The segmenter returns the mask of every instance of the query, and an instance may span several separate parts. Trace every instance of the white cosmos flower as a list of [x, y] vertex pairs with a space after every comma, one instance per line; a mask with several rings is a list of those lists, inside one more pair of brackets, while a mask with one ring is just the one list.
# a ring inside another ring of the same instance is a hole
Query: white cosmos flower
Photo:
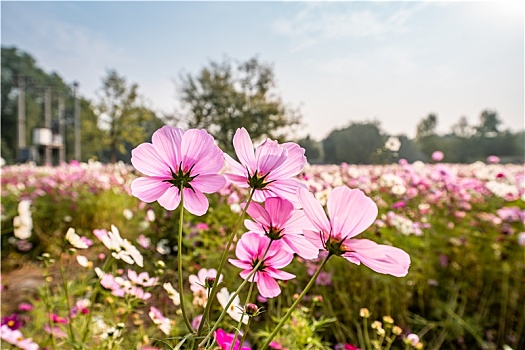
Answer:
[[169, 297], [176, 306], [179, 306], [180, 304], [180, 296], [179, 292], [177, 292], [171, 284], [172, 283], [165, 283], [164, 282], [163, 287], [167, 292]]
[[82, 240], [80, 236], [76, 233], [74, 228], [69, 228], [67, 232], [65, 237], [68, 242], [74, 247], [78, 249], [87, 249], [88, 245]]
[[85, 256], [81, 255], [77, 255], [76, 258], [77, 261], [79, 265], [81, 265], [83, 267], [89, 267], [91, 262]]
[[[238, 295], [236, 295], [232, 302], [227, 310], [228, 315], [233, 319], [238, 322], [241, 318], [242, 314], [242, 309], [240, 306], [240, 299]], [[224, 309], [227, 304], [233, 295], [228, 292], [227, 287], [223, 287], [216, 295], [217, 299]], [[244, 315], [242, 322], [245, 324], [247, 324], [249, 317], [248, 315]]]

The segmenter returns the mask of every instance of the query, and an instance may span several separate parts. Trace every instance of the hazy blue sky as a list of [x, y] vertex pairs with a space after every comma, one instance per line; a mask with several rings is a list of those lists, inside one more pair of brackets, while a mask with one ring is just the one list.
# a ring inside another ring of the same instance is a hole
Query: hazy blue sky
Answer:
[[440, 132], [445, 132], [464, 114], [472, 125], [477, 122], [482, 109], [496, 109], [506, 126], [518, 131], [524, 127], [524, 10], [521, 2], [336, 2], [324, 3], [302, 2], [1, 2], [2, 46], [15, 46], [32, 54], [46, 71], [56, 70], [66, 81], [78, 80], [83, 96], [94, 98], [106, 69], [113, 68], [140, 86], [140, 91], [154, 110], [172, 113], [178, 106], [174, 81], [183, 72], [195, 73], [211, 60], [221, 60], [226, 56], [241, 60], [257, 55], [261, 61], [273, 63], [280, 96], [291, 106], [300, 106], [305, 124], [303, 135], [308, 133], [318, 140], [324, 137], [334, 128], [345, 126], [351, 121], [380, 120], [384, 130], [392, 134], [403, 133], [413, 136], [417, 122], [431, 112], [438, 115]]

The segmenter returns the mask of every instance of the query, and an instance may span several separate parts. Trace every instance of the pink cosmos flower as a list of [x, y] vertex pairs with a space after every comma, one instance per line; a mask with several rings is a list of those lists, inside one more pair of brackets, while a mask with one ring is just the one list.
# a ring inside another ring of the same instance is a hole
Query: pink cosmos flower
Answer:
[[431, 156], [433, 161], [438, 162], [442, 161], [444, 157], [444, 156], [443, 152], [439, 151], [434, 151]]
[[146, 287], [155, 286], [158, 282], [158, 278], [149, 276], [148, 272], [143, 272], [139, 274], [133, 270], [128, 269], [127, 274], [128, 277], [130, 281], [137, 285], [140, 285]]
[[282, 240], [285, 246], [291, 253], [296, 253], [303, 258], [308, 260], [317, 258], [319, 250], [306, 239], [303, 234], [303, 230], [313, 228], [309, 220], [305, 216], [303, 211], [295, 210], [293, 204], [288, 200], [278, 197], [272, 197], [265, 200], [264, 207], [257, 203], [251, 203], [246, 212], [256, 221], [245, 220], [245, 226], [252, 232], [267, 236], [273, 240]]
[[327, 206], [330, 221], [321, 205], [309, 191], [302, 189], [298, 189], [298, 196], [306, 215], [315, 227], [316, 231], [304, 230], [305, 237], [319, 249], [327, 250], [329, 254], [342, 256], [349, 261], [358, 265], [362, 263], [377, 272], [400, 277], [407, 275], [410, 264], [410, 258], [408, 254], [399, 248], [379, 244], [367, 239], [352, 239], [369, 227], [376, 219], [378, 212], [377, 205], [359, 189], [350, 190], [347, 186], [341, 186], [333, 189], [328, 197]]
[[132, 194], [141, 200], [148, 203], [156, 201], [167, 210], [174, 210], [181, 202], [181, 188], [184, 196], [184, 206], [190, 213], [200, 216], [206, 212], [209, 206], [208, 200], [203, 193], [213, 193], [224, 187], [225, 179], [218, 173], [224, 165], [224, 158], [223, 153], [214, 143], [213, 137], [204, 130], [192, 129], [185, 132], [179, 128], [164, 126], [153, 134], [151, 143], [144, 143], [135, 148], [132, 152], [131, 162], [135, 168], [147, 176], [135, 179], [131, 185]]
[[295, 177], [302, 170], [306, 162], [305, 150], [295, 143], [288, 143], [280, 144], [276, 141], [267, 139], [255, 149], [248, 133], [244, 127], [236, 130], [233, 140], [234, 148], [240, 163], [225, 153], [225, 159], [230, 168], [231, 172], [225, 174], [226, 178], [238, 187], [255, 189], [254, 200], [260, 202], [269, 197], [283, 197], [297, 204], [296, 191], [298, 187], [307, 187]]
[[[215, 339], [222, 350], [228, 350], [230, 349], [233, 342], [233, 340], [235, 336], [234, 334], [227, 333], [222, 329], [218, 329], [215, 333]], [[251, 348], [247, 346], [240, 346], [240, 340], [236, 338], [235, 343], [235, 344], [233, 348], [235, 350], [251, 350]]]
[[2, 325], [0, 328], [0, 338], [6, 342], [11, 344], [21, 349], [28, 350], [38, 350], [39, 348], [38, 344], [34, 343], [31, 338], [24, 338], [23, 334], [18, 330], [13, 330], [6, 325]]
[[261, 236], [256, 233], [249, 232], [243, 235], [237, 244], [236, 249], [236, 255], [238, 259], [228, 259], [231, 264], [244, 270], [239, 275], [245, 280], [252, 270], [258, 263], [262, 259], [267, 247], [272, 243], [265, 256], [263, 262], [256, 273], [249, 280], [255, 282], [260, 294], [267, 298], [272, 298], [280, 294], [281, 290], [275, 279], [288, 280], [295, 278], [295, 275], [279, 270], [289, 264], [293, 258], [293, 254], [284, 248], [284, 244], [280, 241], [272, 241], [266, 236]]

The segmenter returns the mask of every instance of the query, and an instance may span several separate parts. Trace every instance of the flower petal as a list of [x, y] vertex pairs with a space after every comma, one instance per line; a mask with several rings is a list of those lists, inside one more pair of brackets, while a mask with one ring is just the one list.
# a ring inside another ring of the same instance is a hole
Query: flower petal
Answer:
[[257, 147], [256, 154], [257, 168], [259, 175], [265, 176], [280, 166], [286, 161], [287, 157], [287, 150], [280, 145], [275, 141], [267, 139], [264, 143]]
[[364, 194], [361, 190], [357, 189], [350, 190], [347, 186], [341, 186], [333, 189], [328, 198], [327, 207], [332, 225], [332, 232], [336, 235], [341, 234], [342, 238], [346, 237], [349, 238], [353, 237], [367, 229], [376, 219], [378, 212], [377, 206], [373, 200]]
[[325, 250], [325, 248], [323, 242], [321, 238], [321, 233], [319, 232], [308, 230], [304, 230], [303, 232], [306, 239], [311, 243], [317, 248], [320, 249]]
[[293, 204], [289, 201], [285, 199], [279, 197], [275, 197], [266, 199], [265, 204], [265, 210], [269, 215], [271, 219], [271, 223], [273, 227], [284, 228], [294, 208]]
[[153, 176], [166, 177], [171, 178], [170, 165], [164, 162], [164, 160], [159, 155], [154, 147], [151, 143], [143, 143], [136, 147], [132, 152], [131, 162], [134, 167], [142, 173], [149, 176]]
[[259, 274], [259, 278], [257, 282], [257, 285], [260, 295], [267, 298], [272, 298], [278, 296], [281, 292], [280, 288], [277, 282], [271, 277], [265, 273], [261, 272], [257, 274]]
[[166, 182], [163, 182], [163, 178], [155, 177], [141, 177], [133, 180], [131, 186], [132, 195], [136, 197], [145, 202], [150, 203], [158, 199], [170, 188], [171, 184]]
[[284, 280], [289, 280], [297, 277], [293, 274], [283, 271], [275, 269], [270, 267], [271, 268], [266, 268], [265, 271], [269, 276], [275, 279]]
[[398, 277], [403, 277], [407, 275], [410, 264], [410, 256], [404, 251], [395, 247], [384, 245], [380, 245], [372, 241], [365, 239], [349, 239], [344, 244], [345, 249], [349, 249], [352, 251], [342, 255], [346, 258], [355, 258], [373, 270], [380, 273], [392, 275]]
[[251, 139], [246, 129], [244, 128], [239, 128], [236, 132], [233, 139], [233, 143], [236, 154], [239, 160], [243, 165], [248, 167], [253, 173], [256, 169], [256, 160], [254, 152], [254, 147]]
[[163, 207], [168, 210], [173, 210], [177, 208], [180, 202], [181, 197], [179, 192], [180, 192], [176, 187], [172, 186], [170, 187], [169, 187], [161, 197], [157, 199], [158, 203]]
[[190, 184], [196, 189], [204, 193], [213, 193], [218, 191], [226, 185], [226, 181], [222, 175], [216, 174], [209, 174], [207, 175], [200, 175], [195, 178]]
[[153, 146], [162, 160], [171, 167], [175, 172], [182, 160], [181, 155], [181, 142], [184, 132], [181, 128], [166, 126], [163, 127], [154, 132], [152, 136], [152, 140]]
[[257, 222], [265, 226], [266, 227], [270, 227], [272, 223], [270, 215], [264, 207], [258, 203], [254, 202], [252, 202], [246, 211], [251, 218]]
[[319, 249], [303, 236], [289, 234], [285, 234], [282, 239], [290, 249], [301, 257], [308, 260], [317, 258], [319, 253]]
[[281, 145], [287, 150], [288, 155], [286, 161], [273, 171], [271, 173], [269, 176], [269, 180], [278, 179], [283, 179], [295, 176], [303, 169], [306, 163], [305, 150], [295, 143], [289, 142]]
[[209, 204], [208, 200], [204, 194], [198, 190], [194, 190], [187, 188], [183, 188], [184, 198], [184, 207], [191, 213], [197, 216], [202, 216], [208, 210]]
[[331, 228], [330, 223], [327, 218], [323, 208], [317, 199], [309, 192], [306, 189], [300, 188], [297, 191], [297, 195], [302, 206], [305, 214], [310, 220], [317, 230], [329, 233], [331, 232]]

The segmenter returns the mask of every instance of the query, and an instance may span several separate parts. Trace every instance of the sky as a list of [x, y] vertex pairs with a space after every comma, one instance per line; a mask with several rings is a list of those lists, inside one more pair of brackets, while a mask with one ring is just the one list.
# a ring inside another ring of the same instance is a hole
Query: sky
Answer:
[[55, 71], [68, 82], [79, 81], [82, 96], [96, 101], [102, 78], [108, 69], [115, 69], [131, 82], [136, 82], [148, 106], [157, 112], [172, 114], [181, 111], [176, 87], [183, 73], [196, 74], [212, 61], [221, 61], [226, 57], [241, 61], [254, 57], [272, 65], [276, 79], [276, 92], [289, 107], [300, 108], [304, 124], [297, 132], [296, 137], [310, 136], [318, 141], [324, 138], [334, 129], [344, 127], [353, 122], [377, 120], [387, 134], [414, 137], [417, 123], [431, 112], [438, 116], [438, 132], [444, 133], [464, 115], [471, 124], [477, 124], [482, 110], [495, 110], [503, 122], [503, 127], [516, 131], [524, 129], [524, 5], [520, 2], [223, 2], [21, 2], [1, 1], [1, 46], [14, 46], [31, 54], [46, 72]]

